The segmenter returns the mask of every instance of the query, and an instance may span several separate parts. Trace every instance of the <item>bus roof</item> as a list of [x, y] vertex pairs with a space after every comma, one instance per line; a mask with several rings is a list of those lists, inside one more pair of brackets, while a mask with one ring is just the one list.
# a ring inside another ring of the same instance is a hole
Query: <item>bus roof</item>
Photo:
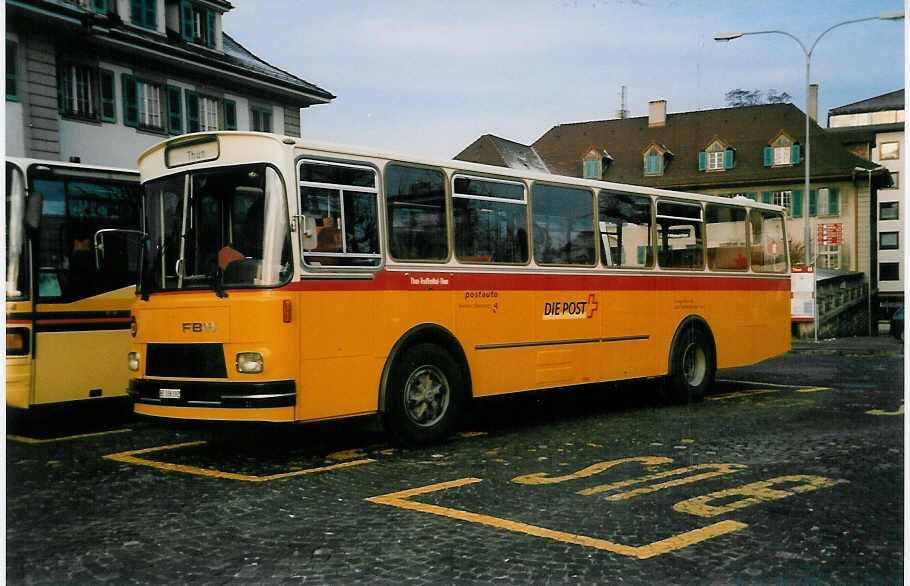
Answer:
[[139, 171], [135, 168], [131, 169], [109, 166], [92, 164], [68, 162], [33, 158], [5, 156], [7, 162], [11, 163], [24, 170], [33, 165], [44, 165], [61, 168], [68, 168], [76, 170], [84, 170], [88, 169], [107, 172], [111, 172], [138, 175]]
[[[728, 197], [655, 188], [639, 185], [619, 183], [529, 171], [452, 159], [439, 159], [381, 150], [368, 147], [327, 142], [259, 132], [245, 131], [219, 131], [195, 133], [165, 140], [151, 147], [141, 154], [138, 160], [140, 167], [145, 158], [169, 145], [196, 140], [202, 137], [221, 136], [253, 136], [273, 140], [292, 148], [336, 154], [347, 154], [360, 157], [381, 159], [447, 168], [462, 171], [479, 173], [505, 178], [511, 177], [544, 182], [569, 184], [593, 188], [618, 190], [658, 196], [690, 198], [729, 204], [732, 200]], [[734, 200], [743, 205], [777, 211], [783, 211], [782, 207], [763, 203], [743, 197]]]

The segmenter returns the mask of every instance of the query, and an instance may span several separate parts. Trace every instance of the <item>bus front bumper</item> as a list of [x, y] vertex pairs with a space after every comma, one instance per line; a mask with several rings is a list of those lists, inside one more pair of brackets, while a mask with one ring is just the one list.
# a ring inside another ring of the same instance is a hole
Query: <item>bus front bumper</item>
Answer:
[[129, 386], [128, 393], [137, 405], [153, 405], [165, 407], [179, 407], [225, 409], [259, 409], [292, 408], [296, 406], [296, 390], [294, 381], [244, 382], [220, 382], [175, 381], [148, 379], [131, 379]]

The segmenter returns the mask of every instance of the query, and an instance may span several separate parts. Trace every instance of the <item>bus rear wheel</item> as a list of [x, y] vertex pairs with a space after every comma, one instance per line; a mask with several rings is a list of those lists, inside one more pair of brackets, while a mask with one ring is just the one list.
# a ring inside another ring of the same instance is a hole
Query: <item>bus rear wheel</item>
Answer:
[[385, 420], [389, 430], [398, 441], [407, 446], [425, 445], [443, 440], [452, 432], [462, 409], [464, 386], [461, 368], [451, 356], [439, 346], [429, 343], [420, 343], [406, 349], [400, 358], [395, 361], [388, 379]]
[[665, 384], [667, 397], [672, 402], [682, 404], [702, 401], [706, 392], [713, 384], [716, 372], [716, 357], [713, 345], [708, 335], [699, 327], [688, 324], [675, 340], [671, 353], [669, 373]]

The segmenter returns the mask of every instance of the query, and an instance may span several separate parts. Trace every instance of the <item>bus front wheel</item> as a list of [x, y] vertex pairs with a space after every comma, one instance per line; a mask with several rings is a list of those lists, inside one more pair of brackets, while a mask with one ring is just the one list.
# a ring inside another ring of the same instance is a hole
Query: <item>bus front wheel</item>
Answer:
[[450, 354], [437, 345], [429, 343], [420, 343], [406, 349], [400, 358], [396, 360], [389, 376], [386, 401], [386, 423], [389, 430], [399, 442], [409, 446], [424, 445], [442, 440], [453, 431], [462, 407], [463, 397], [463, 376], [459, 366]]
[[673, 345], [670, 358], [670, 368], [666, 383], [667, 398], [676, 403], [700, 402], [713, 383], [716, 372], [716, 358], [714, 348], [708, 335], [699, 327], [688, 325], [679, 335]]

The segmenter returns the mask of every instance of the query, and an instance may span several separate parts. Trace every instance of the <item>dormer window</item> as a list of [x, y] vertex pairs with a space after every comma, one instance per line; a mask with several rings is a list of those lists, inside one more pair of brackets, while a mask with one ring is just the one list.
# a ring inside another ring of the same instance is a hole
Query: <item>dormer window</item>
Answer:
[[800, 161], [800, 145], [785, 133], [781, 133], [769, 146], [765, 147], [764, 151], [763, 162], [765, 167], [797, 165]]
[[216, 48], [215, 30], [216, 26], [215, 12], [186, 0], [182, 0], [180, 5], [181, 35], [183, 39], [189, 42], [211, 48]]
[[657, 176], [664, 175], [667, 159], [674, 156], [665, 146], [653, 144], [648, 146], [643, 153], [644, 176]]
[[710, 143], [704, 151], [699, 152], [699, 171], [722, 171], [728, 169], [732, 169], [734, 165], [734, 149], [718, 139]]
[[590, 179], [601, 180], [605, 172], [614, 158], [608, 152], [602, 149], [591, 149], [583, 156], [583, 178]]

